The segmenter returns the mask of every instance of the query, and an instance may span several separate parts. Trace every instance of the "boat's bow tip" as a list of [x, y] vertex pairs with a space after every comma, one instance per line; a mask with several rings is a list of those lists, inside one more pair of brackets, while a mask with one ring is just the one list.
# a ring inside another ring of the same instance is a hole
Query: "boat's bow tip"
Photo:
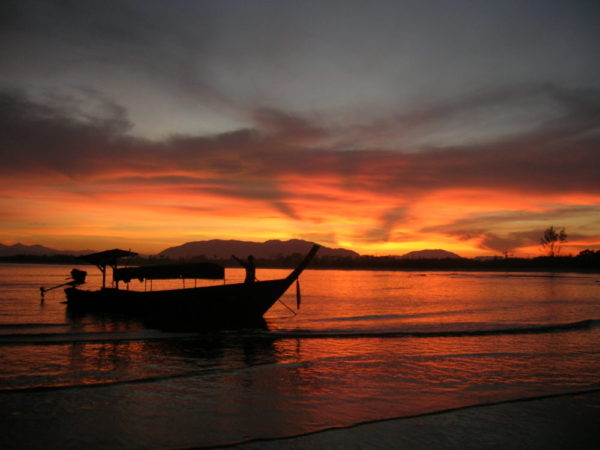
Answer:
[[315, 255], [321, 247], [319, 244], [313, 244], [310, 250], [304, 258], [292, 273], [287, 277], [288, 281], [292, 282], [299, 277], [302, 272], [311, 261]]

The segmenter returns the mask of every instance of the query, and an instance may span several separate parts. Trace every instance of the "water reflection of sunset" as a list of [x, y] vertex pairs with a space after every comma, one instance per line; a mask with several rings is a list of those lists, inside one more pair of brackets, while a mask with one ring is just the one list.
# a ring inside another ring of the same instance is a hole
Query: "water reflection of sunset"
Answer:
[[[351, 335], [375, 328], [383, 332], [416, 333], [491, 331], [497, 328], [534, 325], [541, 319], [537, 305], [549, 298], [574, 298], [568, 307], [553, 308], [549, 306], [543, 309], [543, 320], [559, 323], [577, 321], [579, 303], [589, 295], [585, 287], [576, 282], [577, 278], [554, 279], [542, 273], [520, 274], [505, 273], [369, 271], [358, 270], [354, 271], [307, 271], [301, 278], [303, 297], [301, 314], [291, 319], [284, 309], [275, 305], [266, 317], [276, 320], [273, 324], [276, 330], [280, 325], [285, 329], [296, 330], [302, 335], [302, 330], [310, 330], [308, 335], [321, 331], [337, 335]], [[267, 277], [281, 275], [281, 271], [261, 269], [257, 275]], [[287, 293], [283, 300], [291, 305], [295, 303], [293, 291]], [[372, 314], [372, 303], [377, 302], [377, 315]]]
[[[497, 272], [437, 272], [305, 270], [301, 277], [303, 301], [296, 315], [278, 302], [267, 314], [264, 326], [219, 330], [193, 330], [142, 322], [118, 315], [73, 314], [61, 303], [64, 293], [51, 290], [41, 305], [38, 290], [39, 283], [51, 284], [64, 279], [65, 266], [1, 264], [0, 315], [8, 320], [0, 326], [0, 358], [5, 370], [1, 373], [4, 418], [10, 423], [4, 438], [26, 442], [32, 425], [42, 420], [53, 425], [36, 429], [46, 433], [44, 442], [105, 443], [144, 446], [149, 442], [164, 447], [206, 446], [255, 438], [291, 436], [330, 428], [469, 406], [588, 390], [598, 384], [598, 305], [594, 275]], [[258, 268], [259, 279], [281, 278], [288, 270]], [[227, 269], [228, 281], [242, 281], [243, 268]], [[295, 290], [291, 289], [281, 300], [292, 308], [295, 304]], [[90, 275], [90, 285], [98, 286], [100, 277]]]

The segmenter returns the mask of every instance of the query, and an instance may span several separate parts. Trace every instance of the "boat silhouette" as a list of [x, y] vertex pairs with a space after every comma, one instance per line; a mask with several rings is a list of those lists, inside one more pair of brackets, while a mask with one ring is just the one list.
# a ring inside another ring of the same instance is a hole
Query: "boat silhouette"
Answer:
[[[238, 323], [255, 322], [261, 318], [298, 278], [320, 248], [316, 243], [292, 272], [285, 278], [270, 280], [176, 289], [142, 291], [119, 288], [119, 282], [127, 282], [133, 279], [146, 280], [184, 278], [224, 279], [224, 270], [222, 266], [210, 263], [158, 266], [117, 268], [118, 258], [134, 255], [134, 253], [116, 249], [89, 255], [85, 259], [96, 264], [103, 274], [103, 288], [96, 290], [86, 290], [78, 287], [86, 281], [78, 271], [79, 278], [69, 283], [65, 291], [69, 311], [80, 312], [115, 313], [144, 318], [169, 318], [189, 321]], [[106, 267], [112, 267], [114, 287], [106, 287]]]

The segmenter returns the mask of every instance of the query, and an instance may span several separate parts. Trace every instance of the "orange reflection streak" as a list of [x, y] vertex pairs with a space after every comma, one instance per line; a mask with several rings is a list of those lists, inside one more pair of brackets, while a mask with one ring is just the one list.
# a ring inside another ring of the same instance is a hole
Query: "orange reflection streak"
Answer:
[[[273, 321], [287, 338], [276, 342], [277, 352], [284, 362], [308, 362], [297, 366], [297, 389], [306, 400], [331, 396], [348, 400], [344, 415], [354, 416], [364, 413], [366, 403], [373, 398], [395, 398], [401, 392], [422, 392], [425, 385], [429, 392], [441, 393], [454, 392], [476, 404], [478, 398], [500, 399], [517, 393], [527, 386], [538, 389], [540, 384], [548, 386], [551, 374], [572, 371], [594, 377], [597, 363], [573, 348], [592, 348], [589, 333], [564, 333], [520, 334], [502, 333], [474, 336], [452, 334], [458, 331], [502, 330], [539, 323], [566, 323], [587, 316], [576, 303], [555, 301], [566, 298], [586, 298], [587, 284], [562, 283], [545, 277], [527, 279], [472, 274], [463, 276], [439, 273], [414, 274], [395, 272], [346, 271], [309, 271], [303, 275], [308, 298], [303, 303], [301, 315], [290, 321]], [[318, 410], [324, 414], [333, 412], [322, 410], [331, 406], [325, 401]], [[504, 393], [492, 388], [498, 385], [504, 386]], [[404, 412], [408, 406], [401, 402], [398, 408]], [[277, 311], [271, 311], [271, 317], [277, 317]], [[439, 409], [440, 403], [430, 405]]]

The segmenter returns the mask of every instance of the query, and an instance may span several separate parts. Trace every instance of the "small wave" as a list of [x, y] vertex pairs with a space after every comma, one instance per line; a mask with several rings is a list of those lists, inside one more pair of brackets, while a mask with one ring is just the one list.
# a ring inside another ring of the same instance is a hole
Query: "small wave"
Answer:
[[543, 278], [556, 279], [563, 278], [576, 279], [589, 278], [585, 275], [578, 275], [570, 273], [540, 272], [530, 272], [532, 273], [524, 272], [520, 273], [496, 272], [490, 271], [492, 272], [477, 272], [473, 273], [463, 272], [455, 272], [443, 275], [455, 278], [481, 278], [485, 277], [490, 278], [515, 278], [520, 279]]
[[46, 385], [41, 384], [35, 385], [0, 388], [0, 395], [5, 394], [63, 390], [99, 388], [113, 386], [157, 383], [172, 380], [201, 377], [205, 377], [231, 375], [235, 375], [241, 372], [268, 369], [275, 367], [300, 367], [309, 364], [305, 362], [296, 362], [284, 363], [278, 362], [276, 363], [268, 363], [249, 366], [230, 368], [211, 368], [196, 370], [189, 370], [181, 372], [159, 374], [146, 376], [92, 381], [87, 380], [84, 382], [65, 384], [67, 383]]
[[312, 322], [350, 322], [368, 320], [387, 320], [407, 318], [413, 318], [419, 315], [409, 314], [405, 315], [393, 314], [386, 315], [369, 315], [361, 316], [339, 317], [329, 318], [313, 319]]
[[193, 338], [197, 335], [190, 333], [168, 333], [150, 330], [140, 330], [141, 331], [107, 332], [69, 333], [40, 333], [36, 334], [26, 333], [5, 334], [0, 336], [0, 346], [15, 345], [58, 345], [78, 343], [103, 343], [107, 342], [116, 343], [121, 343], [137, 341], [154, 341]]
[[352, 330], [346, 331], [322, 331], [302, 330], [263, 332], [270, 337], [289, 338], [385, 338], [422, 337], [426, 338], [437, 337], [459, 337], [480, 336], [514, 334], [534, 334], [564, 332], [576, 330], [587, 329], [600, 325], [600, 320], [589, 319], [576, 322], [546, 325], [530, 325], [502, 328], [498, 328], [467, 330], [466, 329], [425, 331], [421, 330], [411, 331], [400, 330], [386, 331], [356, 331]]
[[182, 373], [135, 378], [90, 382], [71, 384], [41, 385], [0, 389], [0, 394], [31, 392], [51, 391], [75, 389], [85, 389], [112, 386], [118, 385], [137, 384], [152, 383], [164, 381], [181, 378], [185, 378], [197, 376], [198, 372], [185, 372], [187, 373]]
[[446, 311], [438, 311], [421, 313], [405, 314], [368, 315], [360, 316], [337, 317], [327, 318], [313, 319], [312, 322], [352, 322], [370, 320], [368, 321], [377, 320], [382, 320], [380, 321], [399, 319], [409, 319], [431, 317], [444, 316], [473, 313], [477, 311], [484, 311], [489, 309], [480, 309], [476, 310], [468, 310]]

